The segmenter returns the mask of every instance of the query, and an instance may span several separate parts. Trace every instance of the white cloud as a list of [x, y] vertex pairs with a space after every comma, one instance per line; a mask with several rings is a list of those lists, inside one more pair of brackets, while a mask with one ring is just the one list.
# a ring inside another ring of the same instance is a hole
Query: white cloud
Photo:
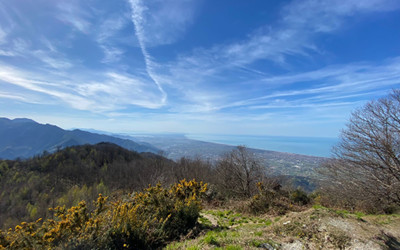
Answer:
[[[68, 57], [62, 53], [58, 51], [52, 43], [46, 39], [41, 39], [41, 41], [45, 47], [45, 50], [39, 49], [35, 50], [34, 46], [31, 42], [24, 39], [19, 38], [15, 38], [10, 42], [10, 46], [7, 47], [7, 50], [0, 50], [0, 55], [12, 57], [17, 57], [24, 58], [30, 60], [30, 63], [34, 63], [35, 66], [37, 61], [42, 62], [41, 66], [60, 70], [64, 70], [73, 67], [73, 63], [69, 61]], [[39, 44], [35, 44], [36, 47], [41, 46]]]
[[0, 49], [0, 56], [11, 56], [9, 57], [13, 56], [17, 55], [15, 53], [11, 51], [3, 50]]
[[57, 18], [62, 21], [72, 26], [79, 31], [83, 33], [88, 33], [90, 28], [91, 28], [91, 24], [89, 20], [90, 19], [92, 15], [87, 11], [80, 7], [77, 3], [77, 1], [71, 1], [73, 0], [69, 1], [64, 1], [59, 3], [58, 5], [59, 13], [57, 13]]
[[60, 70], [67, 69], [71, 68], [74, 65], [66, 59], [65, 60], [66, 57], [56, 52], [52, 52], [46, 51], [38, 50], [32, 52], [32, 55], [39, 60], [43, 62], [48, 66], [52, 68]]
[[4, 92], [0, 92], [0, 97], [1, 99], [5, 98], [3, 99], [8, 99], [20, 101], [28, 103], [34, 103], [36, 102], [31, 102], [33, 101], [28, 99], [23, 96], [17, 95], [13, 93]]
[[[117, 43], [121, 36], [120, 31], [130, 22], [129, 15], [123, 14], [123, 15], [107, 17], [105, 20], [101, 21], [96, 36], [96, 40], [100, 47], [103, 51], [104, 57], [100, 62], [108, 64], [118, 62], [120, 61], [121, 57], [125, 52], [124, 50], [120, 49]], [[129, 39], [126, 37], [122, 36], [124, 41]]]
[[7, 88], [7, 84], [20, 87], [26, 92], [34, 95], [36, 100], [41, 100], [44, 104], [49, 97], [55, 100], [55, 103], [65, 103], [74, 108], [80, 110], [86, 110], [96, 112], [104, 112], [114, 110], [125, 109], [128, 105], [133, 105], [151, 109], [159, 108], [164, 105], [157, 87], [151, 88], [147, 80], [123, 73], [111, 72], [101, 73], [88, 71], [82, 75], [92, 79], [99, 79], [98, 81], [92, 80], [84, 80], [80, 75], [67, 77], [56, 74], [57, 70], [53, 73], [47, 70], [47, 75], [42, 75], [39, 73], [30, 73], [15, 69], [15, 68], [3, 65], [0, 69], [0, 81], [4, 82], [4, 88]]
[[105, 19], [100, 25], [97, 36], [97, 40], [100, 44], [107, 43], [110, 38], [111, 38], [118, 32], [128, 24], [126, 23], [130, 20], [124, 15], [121, 16], [111, 17]]
[[139, 0], [129, 0], [134, 12], [134, 18], [140, 26], [140, 33], [142, 37], [142, 42], [146, 44], [149, 47], [172, 43], [178, 40], [192, 23], [196, 14], [195, 12], [199, 2], [195, 0], [147, 0], [143, 1]]
[[145, 23], [144, 16], [144, 12], [146, 8], [140, 0], [129, 0], [132, 8], [132, 21], [135, 27], [135, 32], [144, 58], [146, 69], [148, 75], [153, 81], [157, 86], [162, 95], [161, 103], [166, 103], [167, 95], [163, 89], [158, 79], [158, 76], [154, 73], [154, 69], [156, 66], [147, 50], [146, 37], [145, 38], [144, 23]]
[[[381, 64], [354, 64], [330, 67], [308, 72], [304, 72], [299, 74], [279, 76], [261, 79], [260, 81], [266, 84], [276, 86], [279, 90], [283, 84], [288, 85], [297, 85], [298, 90], [288, 90], [284, 91], [280, 90], [253, 98], [240, 100], [220, 107], [220, 108], [243, 107], [249, 107], [253, 106], [278, 108], [279, 104], [271, 103], [280, 98], [296, 99], [298, 107], [317, 104], [322, 105], [336, 105], [336, 100], [344, 100], [359, 96], [369, 95], [378, 93], [381, 89], [386, 89], [400, 85], [400, 58], [396, 58], [388, 60]], [[306, 82], [305, 87], [301, 87], [301, 82]], [[284, 104], [280, 108], [287, 108]], [[335, 102], [330, 101], [335, 100]]]
[[392, 11], [400, 7], [399, 1], [393, 0], [366, 0], [368, 1], [350, 0], [345, 1], [337, 0], [322, 1], [316, 0], [309, 0], [305, 1], [294, 1], [283, 9], [282, 15], [284, 23], [289, 26], [298, 29], [303, 29], [307, 28], [313, 32], [330, 32], [340, 27], [346, 20], [345, 18], [353, 15], [372, 12], [379, 12]]
[[276, 25], [267, 27], [261, 28], [250, 34], [248, 39], [229, 44], [221, 44], [209, 49], [198, 49], [194, 51], [192, 55], [180, 57], [178, 62], [189, 67], [216, 68], [222, 70], [231, 67], [244, 66], [261, 59], [266, 59], [277, 62], [284, 62], [286, 56], [296, 54], [307, 55], [307, 50], [316, 51], [317, 49], [312, 41], [312, 39], [316, 33], [325, 32], [323, 33], [332, 32], [339, 28], [346, 21], [346, 17], [364, 13], [386, 11], [392, 11], [400, 8], [400, 2], [392, 0], [375, 0], [367, 1], [351, 0], [347, 1], [335, 0], [318, 1], [316, 0], [309, 0], [305, 1], [294, 1], [284, 8], [281, 15], [281, 19]]
[[[252, 104], [242, 94], [238, 93], [241, 80], [236, 79], [230, 84], [232, 97], [214, 98], [220, 91], [213, 87], [213, 83], [220, 84], [226, 81], [226, 75], [233, 75], [244, 68], [248, 71], [252, 71], [251, 64], [260, 60], [266, 59], [282, 66], [288, 66], [289, 62], [287, 58], [293, 56], [309, 57], [314, 53], [320, 53], [318, 48], [312, 40], [320, 33], [331, 33], [343, 27], [349, 17], [364, 14], [397, 10], [400, 6], [400, 2], [392, 0], [377, 0], [365, 1], [351, 0], [347, 1], [333, 0], [326, 1], [309, 0], [305, 1], [293, 1], [283, 8], [280, 20], [273, 26], [263, 27], [249, 34], [247, 38], [238, 42], [216, 45], [211, 48], [198, 48], [187, 54], [181, 54], [176, 60], [165, 65], [168, 70], [164, 75], [165, 83], [180, 93], [183, 101], [195, 110], [202, 106], [207, 107], [203, 110], [217, 110], [223, 107], [231, 107], [233, 95], [242, 96], [241, 100], [237, 100], [238, 107], [247, 103]], [[264, 79], [264, 84], [278, 86], [286, 82], [291, 83], [295, 79], [299, 81], [311, 81], [317, 79], [327, 84], [335, 84], [340, 86], [329, 87], [325, 90], [322, 84], [310, 91], [333, 91], [337, 88], [356, 86], [362, 91], [362, 85], [371, 86], [378, 84], [394, 85], [395, 79], [383, 73], [379, 75], [380, 70], [387, 71], [383, 68], [379, 68], [375, 73], [357, 72], [357, 70], [369, 70], [375, 72], [373, 66], [368, 66], [363, 69], [363, 65], [352, 65], [350, 66], [340, 66], [338, 70], [333, 68], [300, 74], [295, 76], [284, 76], [272, 77]], [[192, 92], [208, 92], [209, 98], [204, 97], [207, 101], [190, 98]], [[259, 81], [260, 73], [257, 73], [242, 81]], [[256, 95], [262, 99], [262, 87]], [[139, 30], [142, 36], [145, 36], [143, 30]], [[142, 19], [137, 18], [141, 23], [146, 21]], [[369, 81], [370, 76], [376, 80]], [[227, 105], [220, 105], [223, 101]], [[350, 77], [346, 80], [342, 77]]]
[[21, 87], [25, 89], [57, 98], [77, 109], [88, 109], [93, 106], [91, 101], [84, 98], [78, 95], [75, 95], [65, 90], [67, 89], [62, 90], [62, 87], [57, 89], [50, 89], [49, 86], [50, 85], [47, 81], [37, 80], [32, 76], [18, 70], [8, 67], [3, 67], [0, 71], [0, 80], [5, 82], [11, 84]]
[[0, 45], [5, 43], [6, 42], [6, 38], [7, 34], [2, 28], [0, 25]]
[[100, 45], [104, 53], [104, 57], [101, 61], [101, 62], [106, 63], [111, 63], [118, 62], [123, 54], [124, 54], [124, 51], [116, 47], [107, 46], [103, 45]]

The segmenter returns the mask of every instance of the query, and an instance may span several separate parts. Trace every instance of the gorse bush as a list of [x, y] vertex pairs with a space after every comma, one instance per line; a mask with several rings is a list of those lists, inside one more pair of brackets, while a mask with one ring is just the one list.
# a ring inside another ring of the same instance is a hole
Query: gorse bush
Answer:
[[137, 192], [125, 198], [114, 202], [108, 201], [107, 197], [100, 195], [95, 203], [95, 209], [89, 213], [85, 202], [81, 202], [76, 206], [70, 208], [60, 207], [53, 209], [55, 219], [49, 219], [43, 222], [40, 220], [30, 223], [23, 222], [6, 233], [0, 231], [0, 248], [17, 249], [42, 249], [55, 248], [78, 249], [147, 249], [160, 247], [168, 241], [174, 239], [187, 232], [195, 226], [201, 209], [201, 197], [207, 189], [207, 185], [200, 182], [183, 180], [169, 188], [163, 188], [159, 183], [155, 186], [150, 186], [142, 192]]

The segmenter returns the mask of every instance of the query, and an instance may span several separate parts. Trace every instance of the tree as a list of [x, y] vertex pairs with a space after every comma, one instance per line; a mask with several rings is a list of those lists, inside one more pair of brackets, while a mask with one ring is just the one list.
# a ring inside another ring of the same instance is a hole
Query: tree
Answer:
[[211, 162], [205, 161], [200, 158], [189, 159], [189, 158], [182, 157], [182, 158], [178, 160], [176, 164], [173, 168], [174, 181], [176, 182], [183, 179], [190, 180], [194, 179], [198, 181], [201, 181], [209, 183], [213, 182], [214, 173], [213, 168]]
[[264, 174], [264, 169], [257, 158], [243, 146], [239, 146], [227, 154], [220, 160], [218, 161], [216, 166], [217, 178], [216, 182], [219, 189], [224, 191], [226, 195], [240, 197], [250, 197], [255, 194], [257, 190], [256, 185], [257, 182], [262, 181]]
[[396, 205], [400, 205], [400, 90], [393, 90], [387, 97], [367, 103], [364, 107], [353, 112], [349, 121], [346, 127], [341, 134], [341, 139], [338, 145], [333, 150], [334, 158], [325, 164], [325, 173], [332, 182], [333, 192], [339, 192], [343, 195], [358, 201], [363, 201], [366, 203], [375, 201], [375, 205], [381, 205], [385, 206]]

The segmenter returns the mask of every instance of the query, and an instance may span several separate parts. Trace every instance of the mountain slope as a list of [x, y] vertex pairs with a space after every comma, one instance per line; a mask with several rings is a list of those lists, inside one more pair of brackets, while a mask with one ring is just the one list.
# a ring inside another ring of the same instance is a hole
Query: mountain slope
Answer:
[[150, 184], [155, 185], [162, 176], [164, 180], [172, 178], [171, 170], [176, 163], [172, 161], [152, 153], [141, 153], [133, 152], [111, 143], [101, 143], [94, 145], [84, 145], [69, 147], [50, 154], [43, 155], [24, 160], [0, 160], [0, 230], [13, 226], [20, 221], [31, 221], [40, 218], [47, 218], [51, 213], [47, 208], [65, 205], [70, 206], [75, 205], [82, 200], [86, 200], [90, 206], [100, 193], [107, 195], [117, 191], [130, 192], [144, 188]]
[[41, 124], [29, 119], [20, 118], [12, 120], [5, 118], [0, 118], [0, 158], [5, 159], [26, 158], [43, 153], [44, 151], [53, 152], [59, 148], [63, 148], [74, 145], [93, 144], [104, 142], [108, 142], [116, 144], [127, 149], [139, 152], [158, 152], [158, 149], [147, 144], [145, 145], [137, 143], [131, 140], [118, 138], [106, 135], [97, 134], [79, 130], [68, 131], [53, 125], [47, 124]]

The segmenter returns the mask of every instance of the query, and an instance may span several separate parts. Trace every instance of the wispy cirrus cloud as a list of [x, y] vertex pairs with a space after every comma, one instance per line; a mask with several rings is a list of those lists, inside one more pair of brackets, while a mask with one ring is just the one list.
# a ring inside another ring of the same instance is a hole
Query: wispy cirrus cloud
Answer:
[[308, 0], [306, 1], [293, 1], [283, 8], [281, 18], [275, 25], [271, 25], [260, 28], [249, 34], [248, 38], [238, 42], [217, 45], [211, 48], [196, 49], [192, 55], [180, 56], [178, 62], [187, 67], [199, 68], [203, 71], [208, 68], [215, 68], [221, 70], [231, 67], [233, 68], [238, 66], [247, 65], [261, 59], [266, 59], [280, 63], [285, 61], [285, 57], [297, 54], [305, 55], [313, 51], [319, 51], [312, 39], [319, 33], [331, 33], [339, 29], [346, 22], [346, 18], [356, 15], [378, 12], [394, 11], [400, 9], [400, 2], [392, 0], [379, 0], [365, 1], [351, 0], [347, 1], [333, 0], [324, 1]]
[[[400, 58], [394, 58], [381, 63], [356, 63], [348, 65], [340, 65], [332, 66], [313, 71], [264, 78], [258, 80], [258, 84], [263, 85], [275, 86], [276, 90], [254, 98], [244, 99], [219, 107], [221, 109], [234, 107], [265, 108], [273, 107], [278, 109], [282, 103], [281, 108], [286, 108], [285, 102], [289, 100], [294, 100], [296, 104], [291, 106], [300, 108], [312, 105], [327, 106], [342, 104], [345, 105], [353, 105], [359, 101], [356, 97], [364, 97], [360, 99], [367, 99], [372, 98], [378, 93], [384, 94], [386, 90], [400, 85]], [[340, 100], [351, 100], [355, 102], [340, 102]], [[291, 86], [297, 85], [296, 90], [292, 90]], [[283, 85], [285, 88], [291, 90], [281, 90]], [[281, 102], [274, 102], [279, 99]]]
[[72, 68], [73, 64], [67, 60], [65, 56], [57, 52], [50, 52], [41, 50], [37, 50], [32, 52], [32, 56], [41, 61], [49, 67], [51, 68], [60, 70]]
[[[45, 104], [47, 99], [52, 99], [54, 105], [65, 104], [75, 109], [102, 112], [125, 109], [132, 106], [152, 109], [159, 108], [165, 104], [165, 94], [160, 85], [156, 84], [143, 75], [140, 69], [131, 69], [124, 65], [114, 65], [126, 53], [120, 44], [127, 45], [126, 34], [119, 34], [131, 22], [130, 15], [130, 10], [124, 10], [122, 16], [115, 12], [104, 14], [105, 10], [97, 6], [86, 7], [85, 3], [74, 1], [52, 3], [38, 2], [38, 8], [44, 5], [55, 12], [49, 12], [47, 18], [56, 18], [54, 25], [60, 29], [61, 36], [55, 37], [52, 33], [48, 34], [46, 29], [39, 29], [32, 37], [28, 34], [23, 37], [17, 34], [6, 37], [6, 44], [0, 47], [0, 61], [2, 69], [0, 73], [0, 80], [5, 89], [17, 86], [22, 92], [33, 94], [35, 100], [40, 100]], [[40, 26], [42, 19], [35, 19], [22, 10], [21, 16], [26, 15], [29, 22], [36, 27]], [[6, 2], [3, 10], [18, 8], [21, 2]], [[72, 49], [79, 49], [78, 39], [84, 39], [85, 49], [77, 54]], [[24, 30], [22, 24], [16, 18], [10, 17], [17, 30]], [[5, 23], [6, 15], [0, 18], [0, 23]], [[10, 60], [2, 60], [1, 56], [10, 56]], [[103, 58], [97, 54], [101, 50], [104, 54]], [[11, 94], [9, 98], [16, 100]], [[92, 69], [94, 65], [99, 68]], [[106, 68], [101, 63], [107, 64]], [[93, 55], [90, 59], [88, 55]], [[1, 97], [5, 98], [6, 94]]]
[[144, 15], [146, 8], [140, 0], [129, 0], [132, 8], [132, 21], [135, 27], [135, 33], [138, 40], [141, 51], [143, 55], [146, 69], [148, 75], [153, 81], [156, 84], [162, 95], [161, 102], [164, 103], [166, 102], [167, 96], [166, 92], [163, 89], [154, 71], [155, 64], [152, 59], [147, 49], [146, 38], [144, 26], [145, 26], [146, 22]]
[[0, 92], [0, 98], [15, 100], [20, 101], [27, 103], [33, 103], [32, 100], [30, 100], [27, 98], [23, 96], [15, 94], [15, 93], [4, 92]]
[[199, 4], [199, 1], [191, 0], [154, 0], [150, 1], [134, 0], [129, 0], [133, 10], [132, 16], [136, 25], [141, 25], [138, 27], [141, 37], [142, 43], [145, 43], [147, 47], [151, 47], [161, 45], [173, 43], [182, 37], [188, 27], [192, 24], [193, 20], [196, 15], [196, 8]]
[[105, 72], [101, 74], [97, 72], [86, 71], [84, 79], [82, 76], [72, 76], [67, 78], [63, 75], [59, 75], [57, 71], [54, 72], [48, 71], [46, 77], [42, 75], [24, 71], [11, 67], [3, 65], [0, 70], [0, 81], [5, 88], [8, 85], [20, 87], [21, 91], [29, 91], [35, 98], [35, 103], [40, 102], [46, 103], [49, 97], [53, 98], [54, 102], [60, 101], [78, 110], [85, 110], [95, 112], [108, 112], [114, 110], [123, 110], [130, 105], [143, 107], [153, 109], [160, 107], [161, 103], [154, 101], [159, 99], [159, 93], [157, 88], [151, 90], [145, 79], [142, 79], [125, 74], [116, 72]]
[[0, 25], [0, 44], [6, 43], [5, 42], [6, 36], [7, 34]]
[[118, 62], [124, 53], [124, 51], [118, 48], [110, 46], [104, 45], [100, 45], [100, 47], [103, 51], [104, 52], [104, 56], [101, 62], [106, 63], [111, 63]]
[[[76, 95], [72, 93], [62, 86], [46, 81], [37, 78], [29, 74], [13, 68], [3, 66], [0, 72], [0, 81], [7, 84], [15, 85], [22, 88], [22, 89], [31, 91], [60, 99], [67, 103], [73, 107], [79, 109], [86, 109], [93, 106], [90, 100], [85, 99], [81, 96]], [[36, 96], [40, 99], [46, 99], [42, 97]]]
[[[96, 40], [100, 47], [103, 51], [105, 57], [100, 61], [107, 64], [119, 62], [121, 58], [125, 53], [125, 51], [119, 47], [118, 40], [122, 40], [121, 38], [121, 30], [130, 22], [129, 13], [123, 14], [118, 16], [112, 15], [102, 20], [96, 33]], [[123, 40], [128, 40], [127, 37], [123, 36]], [[120, 39], [116, 39], [117, 36]]]
[[88, 33], [90, 28], [91, 28], [91, 23], [89, 20], [92, 16], [90, 12], [80, 7], [77, 1], [73, 0], [74, 1], [63, 1], [58, 3], [58, 9], [57, 18], [63, 22], [72, 26], [77, 30], [83, 33]]
[[[312, 81], [317, 79], [321, 82], [314, 84], [321, 85], [317, 89], [334, 91], [341, 88], [336, 85], [349, 87], [350, 82], [354, 81], [354, 85], [360, 86], [364, 84], [371, 86], [386, 79], [388, 85], [395, 84], [393, 79], [383, 73], [379, 77], [371, 73], [375, 80], [369, 81], [369, 74], [365, 72], [356, 73], [363, 68], [355, 69], [348, 67], [359, 67], [355, 65], [348, 66], [344, 65], [337, 69], [337, 75], [335, 69], [311, 71], [299, 74], [290, 80], [291, 76], [277, 76], [263, 79], [262, 75], [268, 74], [268, 69], [261, 74], [252, 72], [252, 64], [256, 63], [261, 60], [267, 60], [284, 67], [291, 67], [288, 58], [296, 56], [302, 58], [307, 58], [320, 52], [314, 38], [321, 34], [331, 34], [342, 28], [348, 19], [354, 16], [372, 13], [395, 11], [400, 8], [400, 2], [391, 0], [357, 1], [358, 0], [342, 1], [335, 0], [325, 1], [307, 0], [309, 1], [294, 1], [285, 6], [281, 12], [281, 18], [273, 25], [265, 26], [254, 31], [241, 41], [216, 45], [211, 48], [199, 48], [188, 54], [182, 54], [174, 61], [169, 64], [169, 83], [178, 91], [182, 91], [182, 97], [185, 103], [195, 102], [188, 93], [208, 87], [210, 97], [208, 102], [203, 104], [214, 107], [207, 110], [218, 110], [222, 107], [230, 107], [235, 94], [235, 90], [241, 92], [243, 87], [242, 82], [259, 81], [270, 86], [282, 84], [286, 81], [294, 85], [293, 79], [297, 81]], [[225, 105], [221, 105], [221, 98], [214, 98], [221, 91], [214, 89], [210, 83], [219, 84], [223, 87], [230, 88], [233, 97], [224, 99]], [[222, 80], [226, 74], [232, 75], [244, 69], [251, 73], [247, 79], [237, 80], [229, 84]], [[263, 88], [258, 88], [257, 98], [263, 99]], [[246, 103], [251, 104], [245, 98], [232, 103], [242, 104]], [[201, 101], [187, 106], [189, 110], [193, 106], [202, 105]], [[364, 70], [370, 70], [374, 73], [374, 68], [367, 66]], [[244, 98], [242, 93], [238, 93], [240, 97]], [[364, 79], [358, 81], [357, 76]], [[332, 87], [322, 87], [328, 84]], [[257, 68], [253, 69], [259, 72]]]

